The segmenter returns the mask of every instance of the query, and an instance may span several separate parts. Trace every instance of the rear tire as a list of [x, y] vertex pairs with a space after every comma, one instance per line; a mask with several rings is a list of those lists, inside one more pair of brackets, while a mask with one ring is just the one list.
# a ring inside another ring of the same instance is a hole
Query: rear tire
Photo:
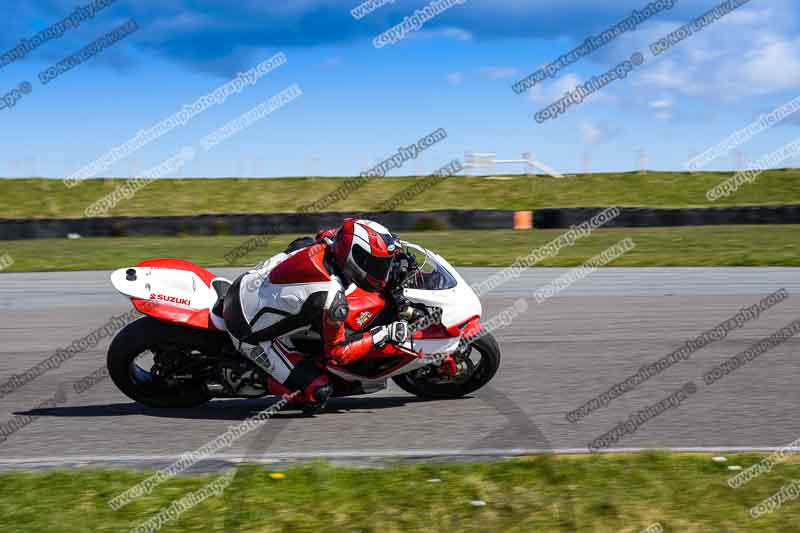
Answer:
[[498, 344], [492, 335], [488, 333], [471, 343], [471, 346], [481, 354], [481, 360], [470, 377], [464, 383], [438, 383], [416, 380], [411, 375], [407, 374], [391, 378], [403, 390], [422, 398], [437, 399], [458, 398], [476, 391], [488, 383], [494, 376], [499, 368], [500, 360], [500, 352]]
[[109, 374], [115, 385], [129, 398], [146, 406], [159, 408], [176, 407], [182, 408], [198, 406], [210, 400], [211, 396], [202, 382], [189, 382], [174, 386], [167, 387], [155, 381], [147, 382], [134, 378], [135, 360], [142, 354], [157, 347], [170, 346], [178, 346], [188, 351], [197, 350], [207, 353], [217, 352], [221, 347], [221, 341], [218, 335], [208, 331], [167, 324], [146, 316], [131, 323], [121, 330], [113, 340], [108, 350], [107, 363]]

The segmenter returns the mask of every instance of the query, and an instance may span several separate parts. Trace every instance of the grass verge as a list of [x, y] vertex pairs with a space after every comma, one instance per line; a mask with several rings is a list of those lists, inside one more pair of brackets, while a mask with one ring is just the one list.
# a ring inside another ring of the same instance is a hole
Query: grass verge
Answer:
[[[661, 228], [619, 228], [599, 230], [537, 266], [566, 267], [577, 266], [625, 238], [632, 238], [637, 247], [614, 261], [610, 266], [638, 267], [657, 266], [800, 266], [800, 225], [772, 225], [768, 226], [716, 226]], [[186, 259], [208, 268], [226, 266], [249, 266], [282, 250], [295, 236], [271, 235], [259, 237], [233, 236], [185, 237], [143, 237], [8, 241], [0, 242], [0, 254], [7, 253], [16, 261], [6, 272], [38, 271], [99, 270], [121, 268], [149, 258], [172, 257]], [[508, 266], [517, 258], [561, 235], [564, 230], [540, 230], [528, 231], [497, 230], [493, 231], [446, 231], [402, 234], [403, 238], [432, 249], [457, 266]], [[230, 263], [224, 258], [227, 253], [248, 242], [258, 244], [249, 253]]]
[[[746, 184], [730, 196], [712, 204], [705, 197], [706, 191], [730, 177], [733, 173], [713, 172], [695, 174], [662, 172], [593, 174], [572, 176], [561, 179], [522, 176], [478, 177], [457, 176], [445, 180], [400, 206], [397, 210], [468, 209], [535, 209], [547, 207], [598, 207], [613, 206], [654, 207], [690, 207], [744, 205], [800, 204], [800, 169], [765, 171], [753, 185]], [[296, 178], [250, 179], [227, 178], [223, 179], [168, 179], [158, 180], [141, 189], [130, 199], [121, 201], [109, 216], [191, 215], [234, 212], [245, 213], [292, 212], [301, 206], [321, 199], [344, 184], [346, 178]], [[90, 179], [68, 190], [59, 179], [2, 179], [0, 198], [0, 218], [80, 218], [89, 204], [110, 193], [125, 181], [121, 179]], [[342, 200], [327, 207], [325, 211], [370, 211], [423, 178], [398, 177], [374, 179], [361, 184]]]
[[[657, 522], [665, 532], [750, 531], [798, 531], [800, 502], [787, 501], [773, 512], [753, 520], [748, 510], [800, 476], [800, 463], [788, 462], [734, 490], [725, 483], [732, 474], [728, 465], [751, 466], [763, 457], [753, 454], [728, 456], [727, 463], [714, 463], [708, 454], [678, 455], [656, 452], [630, 455], [548, 456], [474, 464], [422, 464], [373, 469], [337, 467], [322, 463], [296, 466], [284, 471], [285, 479], [274, 480], [266, 468], [242, 466], [223, 493], [207, 499], [166, 523], [164, 531], [243, 531], [261, 533], [284, 531], [359, 532], [463, 531], [468, 532], [499, 531], [517, 532], [546, 531], [639, 532]], [[0, 475], [0, 532], [94, 532], [129, 531], [184, 496], [203, 487], [219, 476], [182, 476], [171, 479], [118, 511], [111, 511], [107, 500], [145, 478], [147, 473], [85, 469], [42, 473], [5, 473]]]

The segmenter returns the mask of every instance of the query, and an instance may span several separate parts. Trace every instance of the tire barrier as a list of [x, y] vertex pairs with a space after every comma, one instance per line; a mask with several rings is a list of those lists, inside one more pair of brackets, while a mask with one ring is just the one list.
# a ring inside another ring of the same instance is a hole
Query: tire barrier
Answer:
[[113, 217], [70, 219], [0, 219], [0, 240], [15, 240], [64, 238], [71, 234], [88, 237], [211, 235], [242, 235], [314, 233], [321, 228], [331, 228], [340, 225], [343, 217], [352, 216], [372, 219], [398, 232], [453, 229], [507, 229], [513, 227], [514, 211], [490, 210], [443, 210], [437, 211], [367, 213], [324, 213], [302, 214], [295, 213], [251, 214], [235, 214], [151, 217]]
[[[620, 208], [620, 215], [608, 223], [605, 227], [665, 227], [688, 226], [723, 225], [737, 224], [746, 225], [775, 224], [800, 224], [800, 205], [784, 205], [780, 206], [759, 206], [708, 208], [683, 208], [673, 209], [651, 208]], [[534, 212], [533, 228], [544, 229], [567, 228], [587, 220], [606, 208], [561, 208], [557, 209], [539, 209]]]
[[[340, 212], [301, 214], [295, 213], [202, 215], [190, 216], [84, 218], [78, 219], [0, 219], [0, 240], [14, 240], [64, 238], [71, 234], [89, 237], [208, 235], [251, 235], [284, 233], [289, 234], [313, 233], [322, 228], [336, 227], [346, 215], [372, 219], [398, 232], [455, 229], [510, 229], [520, 222], [519, 212], [502, 210], [438, 210], [430, 211], [367, 213]], [[665, 209], [643, 208], [620, 208], [620, 215], [608, 223], [606, 227], [662, 227], [740, 224], [800, 224], [800, 205]], [[533, 229], [550, 229], [567, 228], [589, 219], [606, 208], [556, 208], [536, 210], [533, 214]]]

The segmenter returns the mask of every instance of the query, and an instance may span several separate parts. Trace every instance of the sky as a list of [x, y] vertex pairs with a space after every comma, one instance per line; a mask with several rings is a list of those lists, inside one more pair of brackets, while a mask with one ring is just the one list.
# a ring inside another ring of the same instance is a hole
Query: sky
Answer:
[[[331, 175], [357, 175], [440, 127], [448, 136], [388, 175], [427, 174], [470, 151], [496, 153], [499, 159], [516, 159], [526, 152], [561, 173], [628, 171], [644, 166], [656, 170], [685, 170], [687, 161], [770, 111], [800, 96], [800, 5], [790, 0], [750, 0], [728, 15], [654, 57], [648, 46], [719, 4], [719, 0], [680, 0], [521, 95], [511, 89], [514, 83], [649, 4], [643, 0], [460, 0], [396, 42], [377, 48], [374, 39], [431, 1], [393, 0], [358, 20], [350, 13], [360, 0], [116, 0], [78, 24], [0, 69], [0, 98], [9, 93], [22, 97], [1, 110], [0, 176], [66, 177], [273, 55], [285, 53], [287, 63], [101, 172], [99, 176], [130, 176], [164, 162], [185, 147], [197, 147], [204, 136], [296, 83], [302, 95], [187, 163], [176, 175], [190, 177]], [[0, 23], [0, 55], [71, 14], [91, 0], [20, 0]], [[800, 136], [800, 111], [712, 163], [707, 169], [736, 169], [741, 163], [760, 158]], [[540, 123], [533, 116], [579, 85], [630, 58], [637, 51], [645, 60], [623, 79], [615, 80], [553, 119]], [[37, 75], [132, 19], [139, 29], [45, 84]], [[496, 166], [501, 172], [522, 172], [523, 165]], [[11, 92], [27, 81], [32, 89], [26, 94]]]

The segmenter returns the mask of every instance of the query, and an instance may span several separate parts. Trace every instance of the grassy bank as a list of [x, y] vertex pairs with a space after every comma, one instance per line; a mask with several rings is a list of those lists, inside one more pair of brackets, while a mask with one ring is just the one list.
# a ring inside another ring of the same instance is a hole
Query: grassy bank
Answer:
[[[763, 173], [753, 185], [746, 184], [734, 194], [712, 204], [704, 198], [707, 190], [730, 177], [732, 173], [623, 173], [580, 175], [563, 178], [511, 176], [505, 177], [452, 177], [438, 184], [397, 209], [534, 209], [546, 207], [599, 207], [612, 205], [646, 207], [688, 207], [800, 203], [800, 170], [777, 170]], [[345, 178], [239, 179], [224, 179], [164, 179], [146, 186], [131, 199], [121, 201], [109, 215], [184, 215], [237, 212], [246, 213], [289, 212], [323, 197], [343, 185]], [[30, 179], [0, 180], [0, 218], [79, 218], [89, 204], [110, 193], [125, 180], [103, 179], [87, 180], [68, 190], [60, 180]], [[375, 210], [380, 204], [421, 179], [402, 177], [370, 180], [339, 201], [323, 209], [327, 211]]]
[[[638, 532], [658, 522], [664, 532], [749, 531], [797, 531], [800, 514], [800, 502], [786, 501], [779, 509], [753, 520], [748, 510], [800, 475], [800, 464], [783, 464], [737, 489], [727, 487], [728, 465], [748, 467], [762, 458], [756, 455], [729, 455], [727, 463], [716, 463], [707, 455], [646, 454], [621, 456], [539, 457], [490, 463], [395, 466], [381, 469], [358, 469], [316, 464], [293, 467], [285, 472], [285, 479], [274, 480], [267, 469], [242, 466], [224, 492], [188, 509], [166, 525], [164, 531], [234, 531], [266, 533], [276, 531], [315, 531], [328, 532], [493, 531], [526, 532], [535, 531]], [[107, 505], [109, 499], [147, 477], [146, 473], [83, 469], [43, 473], [8, 473], [0, 475], [0, 532], [97, 532], [128, 531], [188, 494], [199, 489], [219, 476], [182, 476], [169, 480], [149, 494], [114, 512]]]
[[[611, 266], [641, 267], [646, 266], [800, 266], [800, 226], [715, 226], [668, 228], [627, 228], [599, 230], [538, 266], [576, 267], [624, 238], [632, 238], [637, 247], [613, 262]], [[259, 238], [259, 246], [229, 264], [224, 255], [253, 237], [236, 236], [192, 237], [98, 238], [46, 240], [0, 241], [0, 255], [7, 252], [16, 262], [5, 272], [112, 269], [127, 266], [148, 258], [175, 257], [190, 260], [205, 267], [234, 266], [250, 266], [262, 259], [280, 251], [296, 236], [278, 235]], [[562, 230], [541, 230], [527, 231], [498, 230], [494, 231], [451, 231], [402, 234], [403, 238], [423, 245], [439, 253], [458, 266], [508, 266], [519, 256], [525, 255], [562, 234]]]

